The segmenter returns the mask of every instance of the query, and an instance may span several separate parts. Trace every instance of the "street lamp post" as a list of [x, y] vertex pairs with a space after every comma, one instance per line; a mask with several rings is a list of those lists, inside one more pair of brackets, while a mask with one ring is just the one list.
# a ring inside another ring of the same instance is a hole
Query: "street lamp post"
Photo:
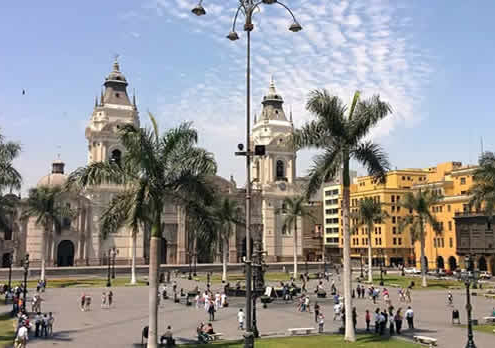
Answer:
[[13, 256], [14, 255], [10, 254], [9, 259], [9, 270], [8, 291], [10, 294], [11, 290], [11, 284], [12, 272]]
[[189, 251], [189, 269], [188, 280], [192, 280], [192, 258], [191, 260], [192, 256], [192, 251]]
[[[293, 21], [289, 28], [290, 31], [295, 32], [302, 30], [302, 26], [297, 22], [291, 10], [284, 4], [276, 0], [238, 0], [239, 4], [233, 22], [232, 31], [226, 36], [229, 40], [234, 41], [239, 39], [239, 36], [235, 30], [237, 18], [240, 12], [245, 16], [244, 30], [247, 34], [247, 53], [246, 76], [246, 153], [238, 153], [246, 156], [246, 192], [245, 196], [246, 206], [246, 218], [245, 222], [246, 238], [246, 258], [245, 262], [246, 268], [246, 329], [244, 347], [249, 348], [254, 347], [254, 342], [251, 324], [251, 290], [252, 282], [250, 233], [251, 221], [251, 175], [250, 170], [252, 151], [250, 144], [250, 120], [251, 104], [250, 106], [251, 90], [250, 82], [251, 74], [251, 31], [255, 28], [252, 21], [255, 9], [260, 9], [260, 5], [278, 4], [283, 7], [291, 14]], [[192, 9], [192, 13], [198, 16], [206, 15], [206, 11], [202, 5], [203, 0], [199, 0], [198, 5]], [[239, 149], [242, 152], [241, 145]]]
[[26, 311], [26, 307], [27, 287], [27, 280], [29, 268], [29, 254], [26, 254], [25, 256], [24, 267], [24, 281], [23, 298], [22, 309], [24, 313]]
[[468, 328], [468, 340], [465, 348], [476, 348], [474, 341], [474, 339], [471, 316], [472, 312], [470, 289], [471, 284], [474, 284], [477, 280], [477, 272], [473, 268], [473, 262], [470, 256], [466, 256], [465, 260], [467, 272], [466, 276], [461, 276], [462, 281], [463, 280], [466, 287], [466, 306], [468, 325], [467, 330]]
[[380, 286], [382, 286], [384, 285], [383, 276], [383, 261], [384, 263], [383, 250], [381, 249], [379, 249], [380, 257], [379, 261], [380, 263]]
[[111, 249], [109, 249], [108, 254], [108, 259], [107, 257], [108, 263], [108, 267], [107, 282], [106, 286], [109, 287], [111, 287]]
[[113, 246], [112, 253], [112, 264], [113, 262], [112, 271], [112, 279], [115, 279], [115, 275], [116, 257], [117, 253], [118, 255], [119, 250], [114, 247]]
[[361, 250], [360, 252], [360, 278], [364, 278], [363, 269], [363, 254]]

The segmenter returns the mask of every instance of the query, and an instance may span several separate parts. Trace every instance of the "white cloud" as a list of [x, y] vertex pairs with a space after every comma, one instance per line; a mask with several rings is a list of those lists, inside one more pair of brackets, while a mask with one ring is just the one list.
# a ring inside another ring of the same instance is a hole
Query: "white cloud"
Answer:
[[[277, 87], [286, 102], [286, 111], [292, 105], [295, 125], [300, 125], [310, 117], [304, 109], [307, 93], [314, 88], [327, 88], [348, 102], [356, 88], [362, 91], [365, 97], [378, 93], [393, 106], [394, 116], [387, 119], [374, 132], [374, 136], [384, 137], [398, 126], [412, 124], [417, 117], [418, 102], [422, 98], [421, 89], [427, 81], [431, 70], [425, 55], [416, 49], [414, 39], [406, 31], [408, 26], [414, 25], [410, 19], [396, 14], [408, 5], [405, 1], [375, 0], [357, 0], [353, 1], [329, 0], [292, 0], [290, 6], [304, 29], [301, 33], [291, 33], [287, 29], [292, 20], [283, 8], [273, 5], [256, 14], [255, 30], [252, 34], [253, 67], [252, 74], [252, 90], [253, 112], [259, 113], [262, 95], [266, 92], [270, 75], [274, 74]], [[190, 14], [190, 9], [196, 4], [196, 0], [154, 0], [153, 5], [147, 6], [155, 11], [156, 16], [162, 15], [191, 24], [191, 33], [199, 32], [198, 27], [209, 28], [196, 34], [206, 40], [210, 40], [225, 56], [221, 62], [212, 60], [212, 66], [206, 69], [203, 76], [195, 76], [197, 83], [186, 89], [177, 100], [163, 100], [159, 111], [163, 120], [170, 122], [186, 119], [193, 120], [202, 133], [204, 143], [211, 151], [215, 152], [220, 163], [220, 174], [227, 175], [231, 173], [221, 171], [237, 168], [238, 178], [243, 176], [242, 161], [234, 161], [232, 155], [236, 144], [244, 139], [245, 115], [245, 33], [242, 29], [243, 16], [239, 16], [237, 30], [242, 39], [233, 43], [225, 39], [225, 34], [230, 31], [232, 18], [235, 13], [235, 1], [207, 0], [202, 2], [208, 14], [199, 18]]]

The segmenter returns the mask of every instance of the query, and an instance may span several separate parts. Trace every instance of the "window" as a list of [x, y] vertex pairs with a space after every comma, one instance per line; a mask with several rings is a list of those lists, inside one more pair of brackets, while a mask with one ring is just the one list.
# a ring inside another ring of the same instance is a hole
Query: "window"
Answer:
[[437, 238], [434, 238], [434, 246], [436, 249], [437, 245]]
[[465, 185], [466, 183], [466, 178], [465, 177], [461, 177], [460, 179], [460, 183], [461, 185]]
[[391, 202], [394, 203], [395, 201], [395, 197], [393, 194], [391, 197]]
[[398, 238], [398, 245], [402, 245], [402, 238]]
[[441, 238], [441, 246], [443, 249], [445, 245], [444, 242], [444, 238]]
[[464, 189], [462, 192], [461, 190], [461, 195], [465, 195], [466, 193], [466, 192]]
[[120, 96], [120, 94], [119, 93], [115, 93], [116, 98], [119, 98]]
[[450, 212], [451, 212], [451, 206], [449, 205], [447, 205], [447, 211]]
[[448, 221], [448, 230], [451, 231], [452, 231], [452, 221]]
[[380, 237], [379, 239], [379, 245], [383, 244], [382, 243], [382, 239]]
[[396, 222], [396, 217], [394, 216], [392, 216], [392, 223], [395, 224]]
[[395, 212], [395, 206], [391, 206], [391, 212]]
[[395, 225], [392, 229], [393, 234], [396, 234], [397, 233]]
[[400, 208], [402, 207], [398, 206], [397, 207], [397, 213], [401, 212], [400, 211]]
[[397, 202], [401, 201], [400, 200], [400, 196], [398, 194], [396, 197]]
[[405, 176], [402, 176], [402, 180], [405, 180]]
[[410, 175], [409, 177], [408, 175], [407, 180], [410, 181], [411, 179]]
[[443, 206], [440, 206], [439, 209], [441, 213], [443, 210]]
[[393, 240], [393, 245], [397, 245], [397, 238], [394, 237]]
[[453, 239], [451, 236], [449, 239], [449, 247], [452, 248], [453, 248]]
[[277, 160], [276, 165], [276, 178], [279, 179], [284, 179], [285, 177], [285, 166], [283, 161], [281, 160]]

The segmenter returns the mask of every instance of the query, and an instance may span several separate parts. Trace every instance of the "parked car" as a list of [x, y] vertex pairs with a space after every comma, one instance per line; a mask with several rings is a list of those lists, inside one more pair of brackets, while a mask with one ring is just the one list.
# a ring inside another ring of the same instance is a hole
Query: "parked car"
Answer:
[[480, 272], [479, 278], [482, 279], [490, 279], [492, 276], [489, 272], [485, 271], [481, 271], [483, 272]]

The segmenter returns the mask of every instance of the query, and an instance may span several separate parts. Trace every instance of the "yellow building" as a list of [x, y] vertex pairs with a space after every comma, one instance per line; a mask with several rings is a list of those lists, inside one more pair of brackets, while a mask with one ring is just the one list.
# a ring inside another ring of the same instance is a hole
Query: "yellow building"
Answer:
[[[373, 178], [369, 176], [356, 178], [358, 183], [351, 185], [351, 212], [357, 211], [360, 200], [369, 197], [383, 204], [382, 210], [389, 212], [390, 217], [375, 225], [371, 237], [371, 241], [367, 241], [367, 227], [361, 225], [358, 230], [351, 235], [351, 257], [355, 260], [367, 261], [367, 253], [368, 243], [372, 244], [373, 263], [378, 265], [378, 260], [383, 260], [384, 265], [409, 265], [414, 264], [414, 249], [411, 243], [411, 238], [407, 232], [399, 230], [399, 221], [409, 212], [400, 206], [401, 201], [407, 192], [411, 191], [413, 186], [426, 182], [429, 171], [422, 169], [391, 170], [387, 175], [387, 179], [385, 184], [376, 183]], [[342, 223], [340, 229], [340, 247], [343, 247], [342, 230]], [[355, 221], [350, 221], [352, 226]]]
[[[447, 162], [428, 169], [427, 182], [414, 185], [413, 190], [426, 189], [435, 191], [442, 196], [441, 202], [431, 208], [432, 213], [440, 223], [441, 233], [436, 233], [428, 223], [425, 227], [425, 254], [427, 261], [428, 269], [435, 269], [440, 268], [442, 269], [455, 270], [459, 265], [460, 258], [456, 253], [456, 231], [454, 218], [457, 213], [467, 212], [469, 209], [468, 205], [469, 199], [467, 193], [473, 182], [473, 173], [477, 166], [464, 166], [459, 162]], [[415, 244], [415, 251], [417, 256], [417, 265], [419, 268], [420, 242]]]

